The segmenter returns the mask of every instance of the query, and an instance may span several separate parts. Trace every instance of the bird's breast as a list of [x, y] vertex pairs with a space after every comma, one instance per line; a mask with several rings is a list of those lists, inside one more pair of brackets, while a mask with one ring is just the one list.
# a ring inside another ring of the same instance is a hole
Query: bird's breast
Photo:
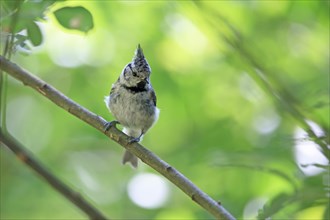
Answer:
[[121, 89], [116, 92], [110, 94], [109, 101], [109, 107], [111, 111], [114, 116], [123, 126], [128, 127], [141, 129], [148, 130], [158, 118], [158, 115], [156, 114], [157, 110], [152, 101], [149, 97], [148, 92], [131, 93], [124, 90], [125, 89]]

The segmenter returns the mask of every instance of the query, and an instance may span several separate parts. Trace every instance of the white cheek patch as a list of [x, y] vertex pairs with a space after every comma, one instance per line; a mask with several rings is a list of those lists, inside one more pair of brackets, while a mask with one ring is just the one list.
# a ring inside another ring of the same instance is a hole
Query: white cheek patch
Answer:
[[110, 96], [105, 96], [104, 98], [104, 102], [105, 102], [108, 109], [110, 110], [109, 106], [110, 104]]
[[155, 109], [155, 116], [154, 125], [156, 123], [159, 117], [160, 111], [156, 106]]

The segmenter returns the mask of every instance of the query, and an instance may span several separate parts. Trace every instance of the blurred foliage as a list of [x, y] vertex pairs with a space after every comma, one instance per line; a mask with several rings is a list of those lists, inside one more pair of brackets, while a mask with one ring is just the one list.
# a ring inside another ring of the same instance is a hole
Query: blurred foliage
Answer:
[[[32, 43], [33, 46], [39, 46], [42, 42], [42, 34], [38, 22], [46, 21], [45, 13], [47, 13], [50, 6], [54, 6], [55, 3], [61, 1], [51, 0], [40, 0], [42, 1], [34, 0], [5, 0], [0, 2], [1, 22], [1, 30], [3, 35], [12, 33], [14, 34], [16, 43], [13, 47], [19, 45], [29, 50], [31, 47], [28, 43]], [[86, 32], [93, 28], [93, 21], [91, 13], [83, 7], [79, 6], [75, 7], [63, 7], [54, 11], [54, 15], [62, 26], [69, 29], [75, 29]], [[23, 41], [19, 40], [24, 36]], [[19, 15], [15, 17], [15, 13]], [[26, 32], [26, 36], [25, 34], [21, 32]]]
[[[15, 53], [13, 61], [37, 75], [83, 106], [109, 120], [113, 119], [103, 103], [103, 99], [123, 68], [132, 58], [136, 44], [141, 44], [153, 72], [151, 80], [156, 91], [161, 114], [158, 122], [146, 135], [142, 144], [178, 169], [212, 197], [222, 203], [235, 217], [248, 219], [255, 218], [263, 219], [270, 216], [274, 219], [329, 219], [329, 152], [321, 152], [300, 122], [306, 121], [318, 135], [321, 142], [329, 144], [329, 1], [117, 1], [20, 1], [20, 9], [16, 27], [16, 50], [31, 53], [30, 57]], [[127, 184], [134, 175], [146, 172], [155, 172], [143, 164], [136, 170], [121, 165], [122, 148], [101, 134], [54, 105], [43, 97], [9, 77], [8, 87], [7, 118], [8, 130], [36, 155], [57, 175], [86, 196], [109, 217], [116, 219], [137, 218], [160, 219], [201, 219], [212, 218], [172, 185], [167, 203], [156, 209], [145, 209], [134, 204], [127, 195]], [[59, 218], [78, 219], [85, 217], [16, 159], [6, 148], [1, 147], [1, 219], [16, 219]], [[1, 1], [1, 51], [3, 51], [5, 37], [11, 32], [11, 18], [17, 7], [16, 1]]]

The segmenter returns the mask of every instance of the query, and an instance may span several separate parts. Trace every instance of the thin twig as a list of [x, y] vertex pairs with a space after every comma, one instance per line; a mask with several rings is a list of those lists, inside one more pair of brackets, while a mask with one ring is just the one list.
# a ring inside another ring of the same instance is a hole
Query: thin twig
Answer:
[[59, 179], [55, 176], [48, 170], [29, 152], [24, 148], [24, 146], [8, 133], [4, 134], [0, 129], [0, 141], [16, 154], [17, 158], [33, 169], [35, 171], [42, 177], [55, 189], [59, 192], [74, 204], [87, 215], [88, 215], [90, 219], [95, 220], [106, 220], [107, 218], [96, 208], [91, 204], [84, 199], [79, 193], [73, 190]]
[[113, 126], [108, 131], [104, 131], [104, 127], [107, 121], [106, 121], [101, 117], [91, 112], [70, 99], [50, 85], [33, 75], [22, 69], [22, 68], [0, 56], [0, 68], [7, 72], [13, 77], [27, 85], [33, 88], [59, 106], [78, 118], [82, 120], [103, 133], [141, 159], [145, 163], [160, 173], [177, 186], [194, 201], [218, 219], [232, 220], [235, 219], [220, 203], [214, 200], [196, 186], [187, 178], [185, 176], [138, 143], [129, 144], [129, 137]]
[[224, 167], [237, 168], [243, 168], [257, 171], [262, 172], [269, 173], [273, 175], [275, 175], [281, 178], [291, 185], [292, 185], [293, 188], [295, 192], [296, 191], [298, 190], [298, 186], [294, 179], [285, 173], [279, 170], [273, 168], [269, 168], [262, 165], [254, 165], [235, 163], [226, 163], [222, 164], [220, 163], [215, 165], [222, 168]]
[[[232, 25], [217, 11], [212, 8], [207, 8], [199, 1], [194, 1], [195, 5], [206, 15], [207, 21], [214, 29], [218, 30], [219, 35], [221, 40], [229, 45], [236, 50], [243, 60], [250, 68], [248, 72], [258, 83], [274, 102], [277, 106], [284, 110], [305, 130], [315, 143], [319, 145], [324, 156], [325, 156], [330, 160], [329, 137], [328, 129], [322, 128], [326, 135], [319, 137], [308, 122], [308, 118], [298, 107], [298, 102], [290, 92], [283, 86], [283, 82], [271, 71], [268, 69], [253, 56], [252, 50], [249, 50], [244, 43], [243, 37], [237, 29]], [[277, 88], [272, 85], [277, 85]], [[225, 32], [221, 29], [227, 30]]]
[[[3, 56], [9, 60], [10, 60], [11, 56], [13, 52], [15, 33], [15, 31], [21, 7], [22, 1], [17, 1], [13, 4], [15, 4], [14, 11], [11, 18], [11, 22], [10, 27], [11, 27], [10, 32], [6, 38], [6, 41], [5, 46], [3, 52]], [[7, 132], [6, 121], [6, 107], [7, 101], [6, 103], [7, 95], [7, 75], [2, 72], [2, 70], [0, 70], [0, 126], [3, 131], [3, 132]]]

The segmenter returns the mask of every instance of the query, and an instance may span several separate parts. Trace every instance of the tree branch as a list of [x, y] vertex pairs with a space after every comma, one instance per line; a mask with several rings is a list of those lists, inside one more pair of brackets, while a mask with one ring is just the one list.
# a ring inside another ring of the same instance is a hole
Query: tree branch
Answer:
[[107, 121], [80, 105], [70, 99], [50, 85], [33, 75], [32, 75], [15, 64], [5, 59], [4, 57], [0, 56], [0, 68], [2, 69], [18, 80], [23, 82], [24, 84], [33, 88], [56, 104], [70, 113], [103, 133], [141, 159], [145, 163], [164, 176], [178, 187], [194, 201], [218, 219], [231, 220], [236, 219], [219, 203], [214, 200], [196, 186], [187, 178], [185, 176], [138, 143], [129, 144], [129, 137], [113, 126], [108, 131], [104, 131], [104, 127]]
[[60, 180], [44, 167], [37, 159], [33, 157], [33, 155], [24, 148], [24, 146], [8, 133], [4, 133], [0, 127], [0, 141], [16, 154], [17, 158], [19, 159], [30, 167], [46, 180], [51, 186], [63, 195], [74, 204], [81, 210], [88, 215], [90, 219], [95, 220], [103, 220], [107, 219], [101, 212], [83, 198], [79, 193], [74, 191], [68, 186]]

